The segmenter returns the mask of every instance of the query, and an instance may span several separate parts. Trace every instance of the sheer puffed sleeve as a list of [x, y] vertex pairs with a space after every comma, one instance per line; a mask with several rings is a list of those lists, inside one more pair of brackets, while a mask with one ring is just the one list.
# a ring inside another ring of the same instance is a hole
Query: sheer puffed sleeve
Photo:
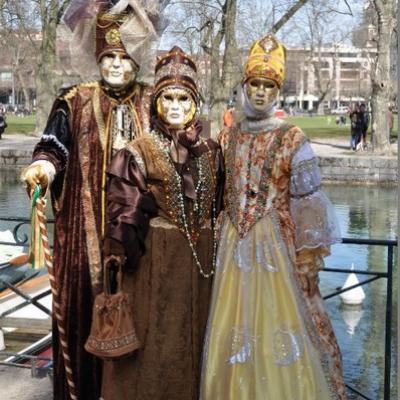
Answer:
[[57, 99], [54, 104], [48, 120], [47, 124], [40, 141], [36, 146], [33, 153], [33, 161], [45, 160], [53, 165], [57, 173], [64, 169], [68, 158], [72, 140], [69, 123], [70, 110], [66, 101], [61, 99]]
[[143, 167], [135, 158], [134, 153], [125, 148], [116, 153], [107, 171], [108, 180], [107, 193], [106, 222], [106, 232], [105, 236], [106, 240], [115, 240], [123, 246], [127, 260], [126, 266], [130, 268], [134, 268], [145, 251], [144, 243], [148, 229], [150, 219], [157, 215], [157, 206], [156, 201], [151, 191], [147, 189], [143, 172]]
[[335, 212], [331, 203], [327, 197], [320, 189], [321, 183], [320, 171], [318, 166], [317, 159], [308, 141], [305, 141], [296, 152], [292, 159], [291, 166], [290, 195], [290, 211], [296, 227], [295, 238], [296, 250], [299, 251], [307, 249], [327, 248], [334, 243], [341, 242], [340, 230]]

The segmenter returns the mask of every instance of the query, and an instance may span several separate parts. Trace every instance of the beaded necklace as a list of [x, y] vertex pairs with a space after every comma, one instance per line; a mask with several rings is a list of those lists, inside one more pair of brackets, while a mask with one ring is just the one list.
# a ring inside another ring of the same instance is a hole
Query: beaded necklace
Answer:
[[[216, 217], [215, 196], [213, 196], [212, 203], [212, 217], [213, 239], [213, 245], [212, 266], [208, 273], [204, 271], [197, 254], [195, 247], [199, 235], [196, 231], [194, 225], [200, 221], [200, 217], [205, 211], [202, 206], [206, 203], [207, 187], [204, 174], [202, 157], [197, 157], [196, 162], [198, 177], [195, 189], [196, 193], [196, 200], [194, 201], [193, 210], [196, 215], [191, 214], [192, 226], [190, 228], [185, 207], [183, 191], [183, 180], [176, 170], [171, 156], [169, 142], [157, 132], [153, 130], [151, 133], [155, 144], [159, 151], [163, 156], [164, 160], [168, 166], [169, 172], [169, 176], [172, 180], [170, 187], [178, 201], [176, 213], [173, 217], [173, 221], [177, 224], [178, 227], [186, 237], [192, 252], [193, 257], [201, 275], [205, 278], [210, 278], [214, 273], [216, 261], [216, 245], [217, 247], [215, 224], [216, 226]], [[170, 197], [167, 193], [167, 199]], [[164, 181], [165, 185], [168, 182]]]

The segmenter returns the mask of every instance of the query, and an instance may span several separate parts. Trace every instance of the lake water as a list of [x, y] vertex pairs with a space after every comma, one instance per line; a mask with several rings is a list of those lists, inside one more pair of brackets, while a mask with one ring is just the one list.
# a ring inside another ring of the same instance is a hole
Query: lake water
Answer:
[[[360, 391], [371, 399], [377, 400], [383, 398], [384, 334], [384, 326], [386, 291], [386, 279], [380, 279], [363, 287], [367, 296], [361, 308], [344, 308], [337, 296], [326, 301], [326, 306], [331, 317], [342, 352], [346, 383]], [[395, 188], [341, 185], [325, 186], [324, 190], [334, 205], [338, 215], [343, 237], [383, 239], [395, 239], [397, 228], [397, 201]], [[326, 267], [349, 268], [353, 263], [356, 269], [386, 272], [387, 251], [385, 247], [338, 244], [332, 247], [332, 254], [325, 261]], [[0, 171], [0, 217], [18, 216], [29, 217], [29, 202], [15, 171]], [[347, 274], [322, 272], [320, 285], [323, 295], [329, 294], [344, 283]], [[392, 399], [397, 398], [396, 377], [397, 366], [396, 339], [397, 313], [393, 312], [393, 328]], [[0, 230], [8, 229], [14, 225], [0, 220]], [[395, 277], [397, 274], [397, 248], [394, 249]], [[397, 294], [395, 289], [393, 300], [393, 309], [397, 311]], [[360, 399], [361, 397], [349, 394], [349, 399]], [[364, 275], [359, 277], [360, 281], [365, 279]], [[394, 288], [398, 287], [395, 280]]]

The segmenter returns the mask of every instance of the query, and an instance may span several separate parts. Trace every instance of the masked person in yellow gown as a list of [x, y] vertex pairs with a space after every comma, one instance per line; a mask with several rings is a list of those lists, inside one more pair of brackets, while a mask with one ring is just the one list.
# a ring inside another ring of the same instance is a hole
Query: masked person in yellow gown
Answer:
[[323, 266], [322, 257], [329, 254], [329, 245], [340, 241], [340, 233], [332, 205], [320, 188], [321, 180], [316, 158], [304, 133], [298, 128], [274, 116], [274, 108], [285, 73], [285, 48], [273, 35], [267, 34], [252, 45], [246, 64], [242, 82], [242, 111], [232, 127], [222, 131], [220, 139], [225, 159], [226, 181], [224, 201], [225, 209], [222, 220], [212, 299], [204, 352], [201, 389], [201, 400], [342, 400], [346, 398], [342, 375], [341, 354], [318, 288], [318, 272]]

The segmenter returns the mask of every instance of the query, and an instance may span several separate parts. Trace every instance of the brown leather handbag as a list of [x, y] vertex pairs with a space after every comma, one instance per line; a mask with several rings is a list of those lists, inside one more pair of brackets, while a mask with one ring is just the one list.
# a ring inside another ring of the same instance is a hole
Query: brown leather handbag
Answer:
[[[133, 303], [132, 295], [123, 291], [122, 284], [123, 272], [118, 258], [114, 256], [110, 256], [105, 260], [104, 275], [104, 291], [96, 296], [93, 307], [91, 331], [89, 336], [84, 346], [86, 351], [96, 356], [108, 360], [128, 356], [141, 346], [140, 342], [136, 334], [134, 323], [132, 302]], [[112, 294], [110, 287], [110, 263], [118, 264], [117, 281], [117, 288], [116, 293]]]

